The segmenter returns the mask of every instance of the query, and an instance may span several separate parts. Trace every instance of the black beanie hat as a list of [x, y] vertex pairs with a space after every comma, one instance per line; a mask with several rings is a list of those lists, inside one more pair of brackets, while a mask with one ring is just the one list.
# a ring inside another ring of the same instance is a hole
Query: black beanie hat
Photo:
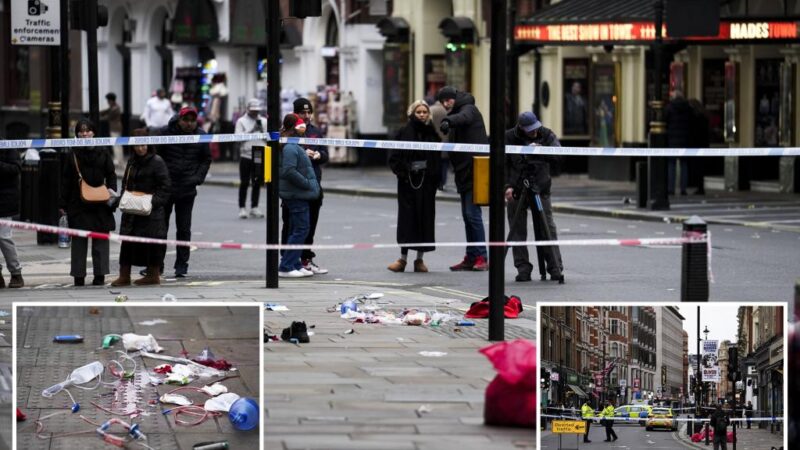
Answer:
[[313, 108], [311, 103], [307, 98], [300, 97], [293, 102], [294, 113], [298, 113], [305, 112], [313, 113]]
[[455, 99], [457, 96], [457, 91], [454, 87], [450, 86], [445, 86], [439, 90], [437, 96], [437, 100], [441, 102], [448, 99]]

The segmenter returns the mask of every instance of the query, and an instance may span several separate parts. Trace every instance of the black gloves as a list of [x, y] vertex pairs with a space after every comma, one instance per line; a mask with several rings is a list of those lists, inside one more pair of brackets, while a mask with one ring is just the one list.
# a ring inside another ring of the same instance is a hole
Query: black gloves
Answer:
[[449, 134], [450, 124], [449, 120], [445, 119], [444, 118], [441, 122], [440, 127], [440, 131], [444, 134]]

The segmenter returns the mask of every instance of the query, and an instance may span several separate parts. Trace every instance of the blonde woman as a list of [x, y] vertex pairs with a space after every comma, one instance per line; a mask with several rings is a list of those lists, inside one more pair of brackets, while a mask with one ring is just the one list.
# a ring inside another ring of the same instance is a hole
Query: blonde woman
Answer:
[[[398, 244], [415, 243], [431, 243], [435, 241], [435, 199], [440, 180], [440, 166], [441, 156], [439, 151], [409, 150], [395, 150], [390, 153], [389, 164], [398, 181], [398, 207], [397, 240]], [[395, 135], [395, 140], [421, 142], [440, 142], [440, 138], [432, 124], [429, 106], [421, 99], [411, 104], [407, 111], [408, 123]], [[402, 247], [400, 258], [386, 268], [392, 272], [401, 272], [405, 270], [409, 250], [414, 250], [418, 253], [413, 266], [415, 272], [429, 272], [423, 260], [424, 253], [436, 250], [433, 245]]]

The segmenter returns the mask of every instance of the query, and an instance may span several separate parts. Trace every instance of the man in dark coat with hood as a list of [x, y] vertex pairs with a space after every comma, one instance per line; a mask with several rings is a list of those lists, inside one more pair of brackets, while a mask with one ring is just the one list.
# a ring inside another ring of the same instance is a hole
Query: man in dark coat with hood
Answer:
[[[448, 136], [447, 142], [457, 144], [488, 144], [488, 139], [482, 115], [475, 105], [475, 99], [470, 93], [458, 91], [451, 86], [445, 86], [439, 91], [437, 98], [449, 113], [441, 121], [440, 130]], [[454, 169], [456, 185], [461, 199], [462, 216], [465, 224], [466, 238], [468, 242], [486, 242], [481, 208], [473, 203], [473, 179], [472, 154], [463, 152], [451, 152], [449, 156]], [[482, 244], [478, 246], [468, 246], [463, 260], [459, 263], [450, 267], [451, 271], [485, 271], [489, 269], [487, 248]]]
[[[15, 149], [2, 149], [0, 153], [0, 218], [10, 219], [19, 214], [20, 206], [20, 191], [19, 187], [21, 170], [20, 153]], [[11, 275], [8, 288], [19, 288], [24, 286], [20, 265], [15, 245], [12, 238], [12, 228], [5, 226], [0, 226], [0, 251], [3, 255], [6, 263], [6, 267]], [[7, 286], [0, 272], [0, 288]]]
[[[203, 184], [211, 164], [211, 155], [209, 145], [205, 143], [191, 143], [189, 144], [173, 144], [161, 145], [157, 147], [157, 153], [165, 161], [171, 179], [170, 200], [165, 207], [165, 222], [168, 230], [170, 217], [173, 209], [175, 210], [177, 231], [176, 236], [177, 240], [191, 241], [191, 226], [193, 206], [197, 192], [197, 186]], [[154, 135], [201, 135], [207, 133], [197, 124], [197, 110], [192, 107], [183, 107], [177, 115], [172, 117], [166, 127], [155, 130]], [[175, 272], [175, 277], [182, 278], [187, 275], [190, 252], [189, 247], [179, 246], [176, 251]]]
[[[542, 214], [537, 211], [530, 190], [539, 194], [543, 212], [552, 240], [557, 240], [557, 232], [552, 212], [551, 193], [551, 173], [557, 171], [560, 164], [560, 157], [547, 155], [515, 154], [507, 154], [505, 163], [506, 171], [505, 195], [508, 207], [507, 211], [510, 229], [510, 241], [527, 241], [527, 210], [531, 209], [536, 240], [545, 240]], [[504, 144], [519, 146], [541, 145], [549, 147], [560, 146], [560, 142], [553, 131], [543, 126], [534, 113], [527, 111], [520, 114], [516, 127], [506, 131]], [[537, 254], [542, 253], [547, 271], [551, 276], [551, 280], [564, 282], [563, 267], [559, 246], [537, 247]], [[527, 248], [523, 246], [513, 246], [512, 251], [518, 273], [515, 279], [519, 282], [530, 281], [533, 267], [530, 261]], [[519, 201], [525, 201], [524, 205], [518, 205]], [[528, 187], [524, 186], [527, 179]]]

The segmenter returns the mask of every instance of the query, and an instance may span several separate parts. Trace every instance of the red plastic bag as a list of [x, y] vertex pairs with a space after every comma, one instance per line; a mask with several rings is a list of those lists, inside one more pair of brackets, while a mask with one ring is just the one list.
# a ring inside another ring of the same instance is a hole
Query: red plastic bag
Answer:
[[491, 345], [480, 350], [490, 361], [499, 374], [487, 386], [485, 396], [484, 421], [487, 425], [525, 427], [535, 429], [536, 388], [535, 384], [536, 378], [536, 348], [534, 342], [523, 339], [517, 339]]
[[734, 441], [733, 433], [732, 431], [728, 431], [727, 434], [726, 439], [727, 443], [733, 443]]
[[[472, 303], [469, 309], [465, 314], [464, 318], [488, 318], [489, 314], [489, 296], [478, 302]], [[514, 295], [505, 297], [504, 314], [505, 318], [518, 318], [519, 314], [523, 310], [520, 298]]]

